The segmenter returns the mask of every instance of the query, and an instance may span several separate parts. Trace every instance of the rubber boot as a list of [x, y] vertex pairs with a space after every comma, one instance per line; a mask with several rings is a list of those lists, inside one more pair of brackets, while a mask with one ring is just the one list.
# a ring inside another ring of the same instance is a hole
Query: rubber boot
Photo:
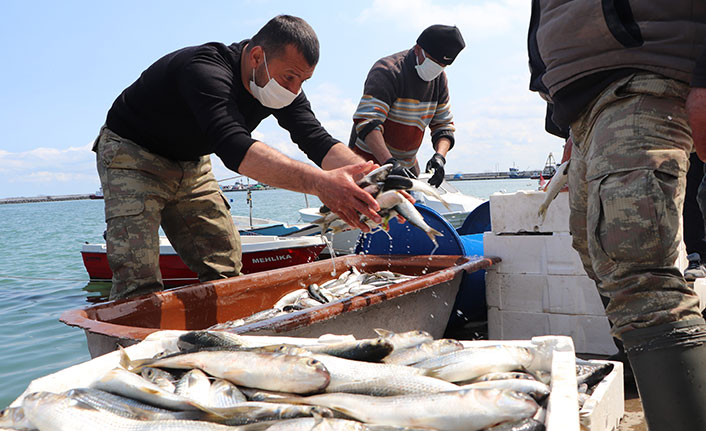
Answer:
[[625, 332], [622, 337], [633, 371], [649, 431], [706, 431], [706, 322], [702, 319], [694, 319]]

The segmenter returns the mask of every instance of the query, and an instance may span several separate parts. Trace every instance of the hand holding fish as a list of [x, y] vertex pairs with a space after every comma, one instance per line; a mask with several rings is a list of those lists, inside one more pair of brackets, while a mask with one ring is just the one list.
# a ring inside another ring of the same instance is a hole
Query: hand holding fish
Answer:
[[344, 221], [351, 226], [358, 228], [366, 233], [371, 229], [358, 219], [361, 214], [376, 222], [381, 222], [381, 218], [377, 213], [380, 209], [379, 205], [372, 195], [356, 184], [355, 178], [374, 169], [376, 165], [368, 162], [343, 167], [328, 171], [322, 171], [322, 175], [313, 185], [321, 201]]

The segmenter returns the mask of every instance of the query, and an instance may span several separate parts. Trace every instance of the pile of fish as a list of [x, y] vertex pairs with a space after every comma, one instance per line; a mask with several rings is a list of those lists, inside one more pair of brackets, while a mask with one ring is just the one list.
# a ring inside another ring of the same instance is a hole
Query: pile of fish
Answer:
[[[356, 183], [374, 197], [380, 206], [378, 213], [383, 221], [379, 224], [374, 222], [365, 216], [360, 215], [360, 221], [369, 226], [372, 230], [381, 229], [388, 230], [389, 220], [400, 215], [414, 226], [424, 231], [433, 243], [437, 245], [436, 237], [444, 235], [432, 228], [425, 222], [422, 216], [414, 206], [400, 191], [416, 191], [436, 198], [449, 209], [449, 207], [435, 188], [423, 181], [398, 175], [390, 175], [393, 164], [386, 164], [372, 171]], [[312, 223], [320, 225], [322, 235], [330, 229], [334, 234], [351, 227], [325, 206], [321, 206], [320, 213], [325, 214]]]
[[285, 295], [275, 303], [272, 307], [243, 318], [216, 324], [208, 329], [215, 330], [224, 330], [264, 320], [281, 315], [328, 303], [348, 297], [361, 294], [365, 292], [385, 286], [410, 280], [417, 277], [394, 273], [390, 271], [380, 271], [372, 273], [360, 272], [355, 266], [344, 272], [337, 278], [333, 278], [320, 285], [314, 283], [304, 288], [295, 290]]
[[[246, 430], [329, 430], [391, 431], [438, 430], [535, 431], [544, 429], [545, 404], [550, 391], [549, 372], [542, 368], [547, 354], [533, 348], [499, 344], [470, 347], [451, 339], [433, 340], [429, 334], [419, 331], [396, 333], [381, 330], [378, 338], [300, 345], [278, 344], [254, 346], [251, 338], [222, 331], [197, 331], [185, 333], [178, 340], [178, 351], [164, 351], [150, 358], [132, 358], [122, 350], [120, 365], [95, 379], [88, 387], [74, 389], [61, 393], [37, 392], [25, 395], [21, 407], [6, 408], [0, 415], [0, 428], [48, 431], [141, 430]], [[588, 386], [602, 380], [610, 369], [590, 363], [581, 363], [578, 368], [580, 384]]]

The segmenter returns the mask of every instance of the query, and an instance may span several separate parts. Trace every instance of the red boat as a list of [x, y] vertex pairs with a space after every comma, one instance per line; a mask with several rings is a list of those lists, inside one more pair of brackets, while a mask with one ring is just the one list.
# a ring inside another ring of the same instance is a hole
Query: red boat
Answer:
[[[315, 261], [325, 246], [324, 240], [320, 236], [297, 237], [286, 237], [259, 235], [242, 235], [242, 273], [247, 274], [290, 266]], [[160, 269], [165, 286], [174, 287], [198, 282], [197, 275], [186, 266], [170, 244], [166, 237], [160, 237]], [[112, 272], [108, 264], [105, 244], [87, 244], [83, 245], [81, 252], [86, 269], [92, 281], [110, 281], [112, 277]]]

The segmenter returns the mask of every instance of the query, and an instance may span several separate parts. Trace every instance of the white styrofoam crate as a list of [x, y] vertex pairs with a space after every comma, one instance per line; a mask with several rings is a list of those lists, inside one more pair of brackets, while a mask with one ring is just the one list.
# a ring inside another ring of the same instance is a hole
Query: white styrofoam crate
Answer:
[[579, 412], [580, 425], [582, 430], [593, 431], [610, 431], [617, 430], [621, 419], [623, 418], [625, 412], [624, 405], [624, 393], [623, 362], [591, 360], [590, 362], [602, 363], [611, 362], [614, 367], [612, 372], [608, 375], [595, 387], [593, 392], [589, 398], [584, 404]]
[[569, 232], [569, 209], [568, 192], [560, 192], [549, 206], [544, 219], [538, 215], [538, 210], [548, 194], [542, 191], [519, 191], [514, 193], [495, 193], [489, 197], [490, 207], [491, 229], [493, 233], [552, 232]]
[[578, 315], [554, 313], [544, 313], [513, 311], [507, 311], [492, 307], [488, 307], [488, 338], [493, 339], [507, 340], [514, 339], [528, 339], [535, 336], [550, 335], [563, 335], [570, 336], [573, 340], [577, 354], [581, 353], [601, 355], [614, 355], [617, 351], [610, 330], [608, 319], [604, 316], [588, 315]]
[[[547, 336], [526, 340], [515, 340], [502, 342], [508, 345], [529, 346], [538, 347], [540, 354], [534, 359], [543, 363], [543, 368], [551, 369], [552, 386], [546, 420], [547, 431], [611, 431], [615, 429], [599, 425], [618, 422], [624, 411], [624, 398], [622, 394], [622, 364], [617, 363], [612, 373], [597, 386], [589, 399], [579, 412], [577, 401], [575, 366], [576, 359], [573, 341], [560, 336]], [[9, 407], [20, 407], [22, 400], [29, 393], [40, 391], [61, 392], [74, 388], [88, 386], [98, 376], [117, 366], [120, 360], [120, 352], [116, 351], [33, 380], [25, 391]], [[177, 352], [177, 340], [185, 331], [159, 331], [147, 336], [144, 341], [126, 348], [125, 352], [132, 358], [149, 358], [162, 351]], [[301, 345], [319, 343], [320, 339], [311, 338], [252, 336], [244, 335], [252, 345], [285, 344]], [[461, 341], [465, 347], [477, 345], [498, 345], [496, 340]], [[320, 338], [327, 338], [329, 342], [336, 340], [351, 340], [355, 338], [350, 335], [329, 335]]]
[[499, 256], [503, 261], [493, 266], [498, 273], [519, 274], [586, 275], [578, 253], [571, 247], [572, 237], [567, 233], [559, 233], [544, 235], [500, 235], [490, 232], [485, 232], [483, 238], [484, 256]]
[[604, 315], [604, 307], [594, 282], [586, 276], [564, 275], [507, 274], [499, 273], [491, 267], [486, 272], [485, 284], [486, 288], [486, 300], [488, 305], [506, 311], [521, 311], [528, 312], [596, 315], [600, 316]]
[[[484, 232], [483, 237], [484, 256], [499, 256], [503, 261], [493, 267], [500, 273], [520, 274], [586, 275], [578, 253], [573, 247], [571, 234], [562, 232], [551, 234], [534, 234], [502, 235], [491, 232]], [[679, 246], [679, 250], [675, 265], [679, 270], [684, 270], [688, 264], [686, 249], [683, 240]]]
[[700, 300], [700, 309], [703, 310], [706, 308], [706, 279], [702, 278], [694, 280], [693, 286], [695, 291], [698, 295]]

